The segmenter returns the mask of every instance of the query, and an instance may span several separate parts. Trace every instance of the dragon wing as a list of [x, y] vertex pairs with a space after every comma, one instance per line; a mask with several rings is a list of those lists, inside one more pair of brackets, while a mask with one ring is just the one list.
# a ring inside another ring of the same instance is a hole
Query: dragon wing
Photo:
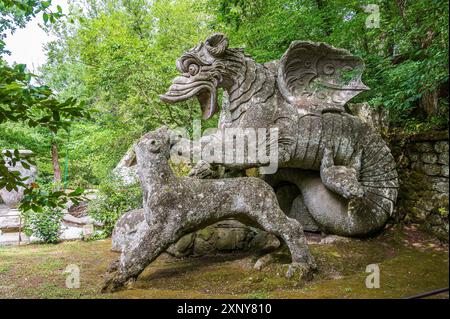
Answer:
[[321, 113], [325, 111], [345, 111], [344, 104], [361, 92], [370, 89], [361, 82], [361, 76], [365, 67], [361, 58], [355, 56], [343, 49], [338, 49], [323, 43], [317, 43], [306, 41], [294, 41], [280, 60], [277, 79], [278, 88], [285, 99], [290, 103], [296, 105], [300, 114], [315, 113]]

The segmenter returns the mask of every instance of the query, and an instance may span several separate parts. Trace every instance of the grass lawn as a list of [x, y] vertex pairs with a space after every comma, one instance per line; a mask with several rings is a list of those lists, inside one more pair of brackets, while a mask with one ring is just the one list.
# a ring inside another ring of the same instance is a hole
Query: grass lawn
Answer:
[[[449, 272], [448, 245], [443, 245], [412, 227], [406, 228], [392, 228], [376, 238], [365, 240], [352, 240], [348, 243], [340, 242], [326, 245], [312, 244], [311, 248], [319, 264], [319, 271], [311, 282], [303, 283], [283, 277], [288, 265], [281, 263], [289, 261], [289, 256], [281, 256], [279, 262], [268, 266], [260, 272], [252, 269], [256, 255], [248, 253], [193, 257], [178, 259], [165, 254], [161, 256], [144, 271], [136, 282], [128, 289], [111, 294], [103, 294], [99, 293], [103, 275], [109, 263], [119, 255], [110, 251], [110, 240], [86, 242], [78, 241], [61, 243], [56, 245], [32, 245], [0, 248], [0, 297], [7, 298], [398, 298], [449, 286]], [[80, 289], [67, 289], [65, 283], [67, 274], [63, 272], [70, 263], [80, 266], [81, 284]], [[367, 264], [378, 264], [380, 269], [380, 288], [376, 289], [365, 288], [366, 268]], [[440, 294], [438, 298], [448, 298], [448, 294]]]

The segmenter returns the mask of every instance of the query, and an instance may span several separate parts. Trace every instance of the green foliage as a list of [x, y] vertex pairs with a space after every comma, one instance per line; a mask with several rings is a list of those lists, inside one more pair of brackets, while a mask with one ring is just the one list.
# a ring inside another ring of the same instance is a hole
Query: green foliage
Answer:
[[[210, 18], [204, 10], [203, 1], [185, 0], [178, 1], [160, 0], [152, 2], [137, 0], [131, 1], [106, 1], [88, 2], [82, 11], [75, 6], [69, 15], [76, 23], [61, 20], [51, 26], [52, 31], [58, 35], [58, 39], [47, 46], [48, 61], [41, 71], [45, 82], [60, 93], [61, 98], [77, 97], [85, 100], [89, 109], [97, 111], [92, 115], [92, 122], [77, 123], [71, 127], [71, 137], [69, 145], [64, 145], [62, 151], [68, 146], [69, 150], [71, 185], [76, 186], [86, 186], [90, 184], [97, 184], [106, 177], [134, 141], [144, 133], [165, 124], [171, 127], [179, 126], [190, 127], [193, 119], [200, 117], [200, 111], [196, 101], [190, 101], [174, 105], [170, 105], [160, 102], [158, 95], [166, 91], [173, 77], [178, 74], [174, 61], [185, 51], [206, 37], [211, 32], [206, 23]], [[208, 126], [215, 126], [215, 122], [208, 122]]]
[[415, 134], [429, 131], [437, 129], [445, 129], [448, 125], [448, 120], [443, 116], [433, 116], [425, 121], [415, 118], [407, 118], [403, 120], [403, 127], [404, 133], [409, 134]]
[[170, 161], [169, 160], [169, 164], [175, 175], [180, 176], [187, 176], [191, 169], [192, 169], [192, 165], [189, 163], [182, 161], [181, 161], [177, 163], [176, 164]]
[[137, 208], [142, 207], [142, 191], [139, 184], [125, 186], [119, 181], [111, 178], [104, 182], [99, 187], [98, 197], [96, 199], [89, 203], [88, 213], [93, 219], [102, 223], [103, 224], [102, 233], [102, 237], [106, 237], [110, 235], [118, 218], [124, 213]]
[[87, 118], [89, 113], [85, 112], [83, 108], [84, 104], [82, 103], [77, 104], [75, 98], [69, 98], [62, 102], [58, 101], [48, 86], [35, 86], [31, 84], [32, 74], [25, 72], [25, 65], [21, 64], [10, 67], [0, 60], [0, 124], [7, 121], [20, 122], [24, 123], [31, 127], [41, 126], [47, 128], [54, 133], [62, 128], [67, 129], [72, 121], [76, 118], [83, 117]]
[[43, 211], [45, 207], [53, 209], [62, 209], [69, 200], [75, 204], [78, 204], [83, 198], [84, 189], [80, 188], [68, 192], [59, 190], [62, 186], [56, 187], [51, 184], [48, 184], [43, 187], [33, 182], [30, 187], [25, 188], [24, 193], [24, 198], [19, 205], [19, 209], [23, 212], [31, 210], [38, 213]]
[[42, 186], [32, 183], [30, 187], [24, 189], [25, 198], [21, 201], [19, 208], [21, 211], [21, 216], [24, 221], [24, 226], [25, 233], [29, 236], [33, 235], [41, 239], [46, 243], [55, 243], [59, 241], [60, 230], [63, 214], [63, 210], [66, 206], [66, 204], [70, 199], [76, 206], [82, 198], [83, 189], [79, 188], [70, 192], [59, 191], [62, 185], [54, 184], [49, 184]]
[[24, 183], [26, 179], [21, 177], [19, 172], [8, 169], [8, 166], [13, 167], [17, 164], [21, 164], [25, 169], [29, 168], [29, 162], [22, 160], [20, 157], [19, 151], [17, 150], [6, 150], [0, 157], [0, 189], [5, 187], [7, 191], [17, 190], [19, 186], [25, 187]]
[[[84, 102], [78, 103], [74, 97], [60, 101], [48, 86], [43, 85], [35, 86], [31, 81], [35, 76], [27, 71], [24, 63], [10, 66], [0, 57], [0, 125], [6, 122], [19, 122], [31, 128], [36, 127], [45, 128], [55, 134], [61, 129], [67, 129], [74, 120], [81, 117], [88, 118], [89, 114], [84, 108]], [[38, 184], [34, 183], [27, 185], [17, 172], [10, 172], [6, 165], [15, 166], [19, 161], [25, 168], [29, 168], [28, 162], [21, 160], [19, 152], [16, 148], [13, 152], [8, 151], [0, 156], [0, 188], [4, 187], [8, 190], [16, 189], [20, 186], [24, 188], [25, 199], [20, 206], [20, 210], [27, 211], [42, 212], [45, 204], [52, 208], [60, 207], [66, 203], [69, 198], [76, 201], [83, 191], [79, 189], [69, 194], [59, 191], [52, 191], [42, 192]], [[5, 53], [4, 44], [5, 32], [9, 30], [13, 31], [16, 26], [24, 26], [24, 21], [28, 20], [39, 12], [43, 12], [44, 21], [56, 22], [56, 18], [63, 17], [61, 9], [58, 5], [58, 12], [54, 13], [48, 10], [52, 1], [40, 1], [30, 0], [26, 1], [10, 0], [0, 0], [0, 10], [2, 14], [0, 32], [0, 55]]]
[[449, 214], [448, 210], [444, 207], [440, 207], [439, 209], [438, 207], [438, 212], [441, 217], [447, 218]]
[[59, 241], [59, 237], [61, 229], [61, 223], [63, 215], [62, 210], [49, 208], [50, 207], [45, 207], [39, 212], [30, 210], [20, 214], [24, 222], [24, 227], [25, 233], [29, 236], [33, 235], [39, 238], [46, 243], [56, 243]]
[[[448, 85], [448, 27], [448, 16], [449, 6], [448, 1], [438, 0], [398, 1], [365, 1], [343, 0], [332, 1], [312, 0], [301, 1], [291, 0], [212, 0], [207, 3], [217, 17], [213, 26], [228, 33], [232, 46], [242, 46], [259, 61], [266, 61], [279, 58], [293, 40], [307, 40], [327, 42], [337, 47], [342, 47], [363, 58], [367, 68], [364, 75], [364, 82], [372, 89], [358, 96], [354, 101], [366, 101], [375, 106], [380, 106], [389, 109], [392, 124], [401, 126], [410, 118], [414, 117], [423, 122], [427, 116], [439, 115], [447, 120], [448, 91], [442, 89]], [[365, 23], [370, 14], [363, 6], [371, 4], [378, 5], [380, 16], [380, 28], [368, 28]], [[426, 101], [426, 95], [438, 91], [438, 100], [429, 103], [434, 109], [431, 115], [421, 110]]]

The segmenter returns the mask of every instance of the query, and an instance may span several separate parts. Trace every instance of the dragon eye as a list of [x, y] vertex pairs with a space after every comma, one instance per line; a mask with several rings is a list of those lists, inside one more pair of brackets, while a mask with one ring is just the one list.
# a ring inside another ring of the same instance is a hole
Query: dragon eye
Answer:
[[193, 63], [189, 65], [188, 71], [190, 75], [196, 75], [199, 71], [199, 66], [196, 64]]

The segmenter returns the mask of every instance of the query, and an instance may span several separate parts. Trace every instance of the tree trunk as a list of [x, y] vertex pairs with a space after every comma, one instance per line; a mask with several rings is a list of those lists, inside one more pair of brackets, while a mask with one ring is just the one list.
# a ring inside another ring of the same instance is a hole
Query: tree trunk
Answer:
[[54, 173], [54, 181], [57, 182], [61, 182], [61, 172], [59, 163], [58, 152], [57, 146], [55, 142], [52, 142], [51, 151], [52, 161]]

